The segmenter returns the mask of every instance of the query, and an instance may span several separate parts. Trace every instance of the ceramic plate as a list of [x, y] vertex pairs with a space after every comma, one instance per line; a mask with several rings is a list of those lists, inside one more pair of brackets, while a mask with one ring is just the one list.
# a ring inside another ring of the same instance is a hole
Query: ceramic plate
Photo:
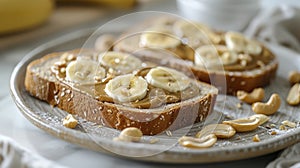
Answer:
[[[62, 120], [67, 113], [57, 108], [54, 108], [47, 104], [32, 97], [25, 91], [24, 84], [24, 79], [27, 65], [32, 61], [52, 52], [68, 50], [81, 47], [94, 30], [83, 30], [65, 36], [41, 46], [36, 49], [27, 55], [15, 68], [11, 78], [11, 92], [15, 102], [25, 117], [32, 123], [38, 127], [54, 136], [90, 149], [118, 156], [126, 157], [139, 160], [144, 160], [157, 162], [180, 163], [203, 163], [236, 160], [258, 156], [277, 151], [300, 141], [300, 129], [299, 125], [300, 117], [300, 106], [292, 107], [286, 104], [284, 100], [288, 93], [290, 86], [287, 80], [287, 75], [290, 70], [300, 70], [300, 56], [289, 50], [278, 46], [268, 45], [273, 52], [279, 57], [280, 65], [277, 77], [270, 86], [266, 87], [266, 95], [267, 99], [273, 92], [278, 92], [283, 100], [279, 111], [274, 115], [272, 115], [270, 121], [266, 124], [261, 126], [254, 131], [245, 133], [238, 133], [233, 137], [229, 139], [219, 140], [213, 147], [205, 149], [188, 149], [180, 146], [176, 143], [179, 137], [183, 135], [184, 131], [189, 130], [188, 135], [195, 135], [199, 128], [203, 123], [196, 124], [191, 128], [185, 128], [172, 132], [172, 135], [163, 134], [152, 137], [144, 136], [141, 143], [128, 143], [111, 140], [118, 135], [119, 131], [110, 128], [102, 127], [93, 123], [80, 119], [80, 125], [75, 129], [69, 129], [62, 126]], [[220, 95], [213, 113], [218, 119], [231, 118], [238, 118], [252, 115], [251, 106], [244, 103], [240, 109], [236, 105], [240, 102], [234, 97]], [[297, 128], [290, 128], [286, 130], [278, 130], [280, 123], [285, 120], [289, 120], [298, 123]], [[261, 140], [260, 142], [253, 142], [252, 137], [258, 133]], [[267, 124], [274, 124], [275, 128], [267, 128]], [[221, 109], [222, 102], [225, 102], [225, 108]], [[277, 135], [271, 135], [271, 131], [276, 131]], [[156, 143], [149, 143], [158, 140]]]

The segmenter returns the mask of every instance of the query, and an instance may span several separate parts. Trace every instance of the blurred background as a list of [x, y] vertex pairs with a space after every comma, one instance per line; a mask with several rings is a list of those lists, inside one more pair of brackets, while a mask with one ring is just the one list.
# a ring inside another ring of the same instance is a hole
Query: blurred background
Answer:
[[191, 19], [203, 22], [215, 28], [223, 29], [242, 30], [246, 25], [259, 11], [260, 7], [264, 8], [270, 8], [284, 4], [289, 4], [293, 6], [300, 6], [300, 3], [296, 0], [287, 0], [283, 1], [277, 0], [242, 0], [238, 1], [230, 0], [168, 0], [161, 1], [157, 0], [25, 0], [0, 0], [0, 51], [11, 47], [15, 47], [21, 45], [25, 42], [29, 42], [36, 41], [42, 37], [46, 40], [46, 37], [58, 37], [68, 32], [88, 27], [92, 27], [100, 25], [116, 17], [132, 12], [149, 10], [169, 12], [179, 14]]

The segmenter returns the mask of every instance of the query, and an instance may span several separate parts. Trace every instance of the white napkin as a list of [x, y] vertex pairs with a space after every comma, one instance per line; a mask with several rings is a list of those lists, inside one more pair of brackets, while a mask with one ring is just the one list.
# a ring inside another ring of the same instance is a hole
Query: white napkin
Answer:
[[55, 168], [63, 168], [63, 166], [58, 165], [36, 154], [33, 154], [33, 152], [29, 152], [28, 150], [21, 146], [11, 139], [7, 137], [3, 136], [0, 135], [0, 168]]
[[[250, 37], [254, 37], [267, 42], [279, 45], [283, 45], [296, 51], [296, 52], [300, 52], [300, 9], [289, 6], [284, 5], [280, 6], [275, 6], [271, 8], [264, 8], [265, 10], [261, 11], [250, 23], [248, 27], [245, 29], [244, 34]], [[287, 167], [300, 168], [300, 142], [284, 150], [282, 154], [275, 160], [268, 165], [267, 168], [283, 168]]]
[[300, 143], [297, 144], [292, 146], [284, 150], [280, 156], [275, 160], [268, 164], [267, 168], [284, 168], [288, 167], [295, 168], [300, 168]]
[[276, 6], [269, 8], [265, 8], [250, 22], [249, 26], [245, 29], [244, 34], [251, 37], [255, 37], [261, 40], [276, 44], [283, 45], [296, 51], [300, 53], [300, 9], [298, 8], [285, 5]]

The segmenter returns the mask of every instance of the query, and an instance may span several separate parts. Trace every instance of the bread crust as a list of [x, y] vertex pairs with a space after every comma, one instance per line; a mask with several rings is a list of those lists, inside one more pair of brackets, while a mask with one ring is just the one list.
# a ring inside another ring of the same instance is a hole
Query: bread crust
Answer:
[[[211, 72], [206, 71], [202, 69], [200, 69], [194, 66], [190, 68], [194, 74], [197, 78], [198, 80], [209, 83], [219, 87], [220, 93], [232, 95], [236, 95], [237, 90], [243, 90], [247, 92], [251, 92], [253, 89], [266, 86], [269, 85], [272, 79], [275, 78], [278, 65], [277, 61], [273, 61], [273, 62], [265, 67], [260, 73], [253, 75], [248, 75], [236, 73], [228, 71], [225, 71], [225, 73]], [[224, 77], [225, 79], [225, 86], [224, 83]]]
[[53, 53], [30, 63], [27, 67], [25, 82], [25, 87], [29, 94], [54, 106], [92, 122], [105, 126], [115, 128], [121, 130], [127, 127], [137, 127], [146, 135], [153, 135], [161, 133], [167, 130], [174, 130], [191, 125], [196, 122], [199, 122], [205, 119], [206, 117], [212, 110], [216, 99], [217, 91], [213, 92], [202, 97], [198, 97], [178, 103], [171, 104], [161, 108], [155, 109], [137, 109], [117, 104], [98, 101], [91, 96], [78, 90], [74, 89], [70, 86], [57, 80], [49, 80], [33, 70], [35, 67], [53, 58], [60, 56], [63, 53]]

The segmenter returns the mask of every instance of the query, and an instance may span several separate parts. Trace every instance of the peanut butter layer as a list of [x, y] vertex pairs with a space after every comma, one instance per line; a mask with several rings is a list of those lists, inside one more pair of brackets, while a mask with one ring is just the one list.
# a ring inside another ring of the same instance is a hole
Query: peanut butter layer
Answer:
[[[55, 75], [58, 80], [68, 85], [77, 90], [87, 94], [100, 101], [125, 105], [131, 107], [143, 109], [155, 108], [160, 107], [164, 105], [178, 102], [193, 98], [199, 95], [201, 92], [200, 88], [196, 84], [192, 82], [190, 83], [189, 87], [182, 91], [176, 92], [170, 92], [164, 89], [155, 87], [149, 84], [148, 85], [148, 91], [146, 95], [143, 99], [132, 102], [122, 103], [115, 100], [108, 96], [104, 90], [106, 85], [110, 79], [114, 77], [108, 77], [96, 83], [90, 84], [79, 84], [70, 82], [65, 79], [66, 75], [64, 70], [68, 63], [69, 62], [65, 62], [65, 65], [61, 64], [58, 66], [54, 66], [51, 70]], [[136, 75], [144, 77], [149, 72], [150, 68], [145, 68], [138, 71]], [[110, 74], [107, 75], [110, 76]]]
[[[273, 61], [275, 57], [274, 56], [268, 49], [264, 48], [261, 54], [259, 55], [249, 55], [252, 59], [253, 60], [249, 61], [244, 65], [242, 65], [241, 60], [240, 60], [233, 64], [229, 65], [224, 65], [224, 70], [229, 71], [239, 71], [252, 70], [258, 68], [260, 68], [266, 65], [267, 65]], [[242, 54], [246, 54], [244, 53], [239, 53]]]
[[[147, 94], [143, 99], [132, 102], [124, 103], [121, 104], [126, 105], [132, 107], [144, 109], [155, 108], [162, 106], [162, 105], [174, 103], [189, 99], [195, 97], [200, 94], [200, 90], [195, 84], [191, 83], [191, 85], [186, 89], [180, 92], [169, 92], [165, 90], [160, 88], [156, 88], [151, 85], [148, 86], [148, 90]], [[94, 91], [94, 93], [89, 93], [89, 94], [94, 96], [100, 101], [114, 103], [121, 103], [116, 100], [114, 100], [106, 94], [104, 90], [106, 83], [99, 83], [94, 86], [94, 89], [84, 86], [74, 86], [77, 88], [87, 93], [91, 91]]]
[[[242, 54], [248, 55], [251, 57], [251, 61], [247, 60], [246, 64], [244, 64], [243, 65], [242, 60], [238, 60], [238, 61], [232, 64], [227, 65], [223, 65], [224, 70], [229, 71], [244, 71], [251, 70], [263, 67], [263, 66], [267, 65], [272, 62], [275, 58], [275, 56], [266, 48], [262, 46], [262, 52], [258, 55], [253, 55], [248, 53], [240, 52], [236, 54], [238, 54], [244, 55]], [[170, 48], [166, 49], [168, 50], [178, 57], [185, 60], [194, 61], [194, 50], [187, 45], [183, 44], [182, 44], [174, 48]], [[220, 45], [224, 45], [224, 42], [220, 42]], [[219, 53], [220, 55], [223, 53]]]

